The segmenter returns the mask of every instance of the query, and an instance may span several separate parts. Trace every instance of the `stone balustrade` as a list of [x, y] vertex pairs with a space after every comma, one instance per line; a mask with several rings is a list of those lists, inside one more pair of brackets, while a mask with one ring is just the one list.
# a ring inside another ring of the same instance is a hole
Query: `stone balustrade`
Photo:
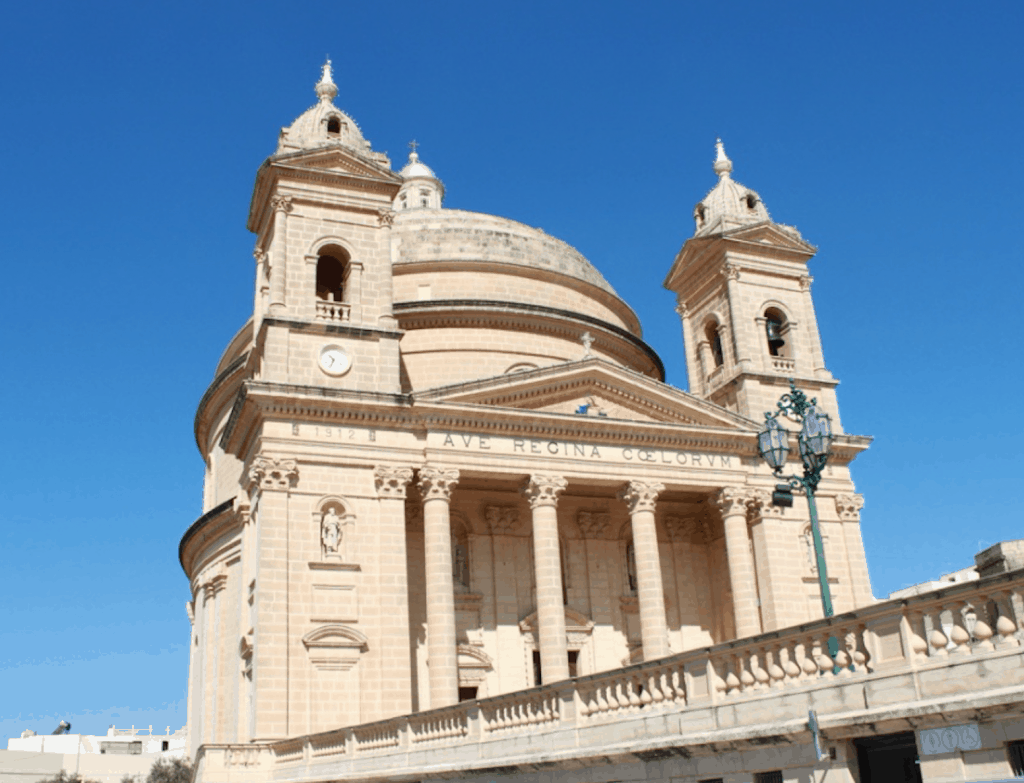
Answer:
[[[842, 730], [854, 713], [864, 723], [925, 714], [940, 699], [945, 720], [1020, 698], [1024, 681], [1024, 569], [912, 597], [882, 602], [842, 615], [605, 672], [402, 717], [268, 744], [202, 746], [197, 759], [198, 780], [228, 783], [274, 779], [331, 780], [409, 774], [425, 767], [454, 773], [528, 765], [538, 757], [567, 763], [619, 752], [738, 741], [746, 733], [759, 738], [806, 732], [807, 709], [816, 709], [823, 732]], [[838, 641], [839, 651], [833, 661], [828, 652], [830, 637]]]
[[328, 301], [318, 299], [316, 302], [316, 319], [318, 320], [336, 323], [349, 321], [351, 306], [347, 303]]
[[794, 372], [796, 364], [794, 359], [780, 357], [772, 357], [771, 361], [773, 370], [781, 372]]

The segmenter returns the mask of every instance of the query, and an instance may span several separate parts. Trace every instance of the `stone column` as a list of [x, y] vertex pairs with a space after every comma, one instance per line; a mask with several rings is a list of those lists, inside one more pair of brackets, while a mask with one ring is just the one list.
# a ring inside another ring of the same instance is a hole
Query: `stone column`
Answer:
[[407, 714], [412, 711], [408, 598], [405, 507], [406, 489], [412, 478], [412, 469], [405, 467], [377, 466], [373, 472], [379, 501], [378, 539], [381, 550], [379, 554], [381, 611], [379, 618], [381, 633], [381, 651], [379, 656], [381, 672], [381, 708], [384, 715]]
[[274, 211], [274, 234], [272, 246], [270, 293], [270, 311], [273, 316], [285, 312], [287, 248], [287, 213], [292, 210], [292, 198], [288, 196], [276, 196], [271, 199], [271, 204]]
[[661, 567], [655, 523], [655, 505], [658, 494], [665, 489], [663, 484], [632, 481], [620, 493], [619, 498], [627, 503], [631, 519], [638, 586], [638, 600], [644, 661], [670, 655]]
[[430, 687], [430, 709], [458, 703], [458, 675], [454, 597], [451, 551], [450, 495], [459, 478], [459, 470], [451, 469], [445, 470], [426, 466], [419, 469], [419, 487], [423, 501], [428, 660]]
[[560, 476], [533, 475], [527, 482], [523, 490], [531, 505], [534, 549], [534, 562], [537, 596], [537, 623], [539, 638], [542, 680], [543, 684], [569, 679], [569, 674], [556, 505], [559, 496], [567, 486], [567, 480]]
[[757, 603], [757, 592], [754, 567], [747, 530], [747, 507], [751, 498], [749, 490], [743, 487], [726, 487], [721, 490], [716, 499], [723, 518], [737, 639], [761, 633], [761, 627]]

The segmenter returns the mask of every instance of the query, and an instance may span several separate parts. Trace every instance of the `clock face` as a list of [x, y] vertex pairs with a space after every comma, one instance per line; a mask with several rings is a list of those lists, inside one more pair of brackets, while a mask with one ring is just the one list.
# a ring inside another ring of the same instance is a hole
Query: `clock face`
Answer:
[[348, 372], [352, 365], [352, 361], [349, 355], [341, 346], [335, 345], [327, 345], [321, 349], [319, 357], [319, 365], [322, 371], [331, 376], [341, 376]]

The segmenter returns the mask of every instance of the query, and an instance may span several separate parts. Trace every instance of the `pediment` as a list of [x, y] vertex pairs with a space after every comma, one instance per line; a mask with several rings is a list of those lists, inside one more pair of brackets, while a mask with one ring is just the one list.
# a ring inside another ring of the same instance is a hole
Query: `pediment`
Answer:
[[749, 242], [800, 252], [813, 254], [817, 249], [802, 239], [797, 231], [788, 227], [773, 223], [765, 222], [727, 232], [723, 238], [729, 240]]
[[669, 385], [628, 371], [599, 359], [580, 361], [483, 380], [475, 383], [436, 389], [415, 394], [417, 398], [434, 402], [452, 402], [604, 419], [706, 426], [756, 432], [756, 423], [707, 401], [699, 399]]
[[366, 159], [343, 146], [335, 145], [311, 150], [307, 150], [276, 158], [275, 163], [292, 168], [309, 169], [325, 172], [329, 171], [337, 174], [377, 179], [400, 184], [402, 180], [398, 175], [389, 169]]

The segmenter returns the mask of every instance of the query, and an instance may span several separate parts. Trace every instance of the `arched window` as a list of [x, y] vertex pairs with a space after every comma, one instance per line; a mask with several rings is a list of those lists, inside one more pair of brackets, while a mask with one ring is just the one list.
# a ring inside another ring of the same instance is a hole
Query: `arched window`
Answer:
[[710, 347], [715, 367], [721, 367], [724, 362], [722, 343], [719, 329], [717, 324], [713, 322], [709, 322], [705, 328], [705, 335]]
[[775, 357], [790, 357], [791, 353], [788, 343], [788, 336], [789, 326], [785, 315], [776, 308], [769, 308], [764, 312], [766, 335], [769, 355]]
[[322, 252], [317, 259], [316, 278], [316, 298], [326, 301], [340, 302], [344, 301], [344, 286], [347, 269], [347, 255], [341, 249], [330, 249]]
[[327, 125], [327, 133], [331, 135], [338, 135], [341, 131], [341, 123], [340, 118], [333, 116], [329, 118]]

